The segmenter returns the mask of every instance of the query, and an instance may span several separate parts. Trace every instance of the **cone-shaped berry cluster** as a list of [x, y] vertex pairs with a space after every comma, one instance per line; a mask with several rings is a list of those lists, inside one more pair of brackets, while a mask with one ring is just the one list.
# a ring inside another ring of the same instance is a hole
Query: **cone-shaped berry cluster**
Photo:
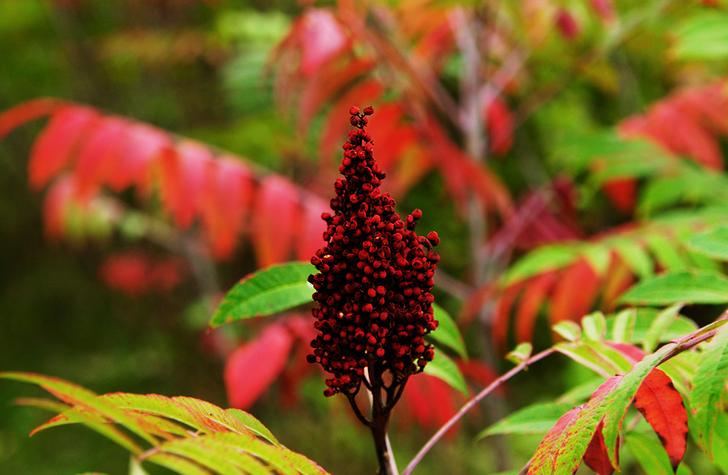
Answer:
[[309, 363], [318, 363], [332, 375], [326, 382], [325, 395], [330, 396], [338, 392], [350, 395], [358, 391], [368, 367], [370, 381], [364, 384], [378, 384], [370, 380], [376, 375], [380, 378], [388, 371], [393, 385], [405, 381], [408, 376], [422, 370], [434, 355], [434, 348], [425, 342], [424, 336], [438, 327], [433, 315], [433, 277], [439, 257], [432, 248], [440, 242], [436, 232], [419, 237], [414, 230], [416, 222], [422, 215], [421, 210], [415, 210], [403, 220], [395, 210], [395, 201], [386, 193], [381, 193], [380, 184], [385, 176], [374, 159], [372, 138], [365, 132], [368, 117], [374, 109], [353, 107], [350, 109], [352, 129], [344, 146], [344, 157], [339, 170], [343, 176], [335, 181], [335, 196], [331, 201], [332, 214], [323, 212], [322, 217], [328, 225], [323, 237], [327, 244], [316, 252], [311, 261], [320, 273], [308, 277], [315, 290], [313, 298], [318, 304], [313, 311], [317, 336], [311, 343], [314, 352], [308, 356]]

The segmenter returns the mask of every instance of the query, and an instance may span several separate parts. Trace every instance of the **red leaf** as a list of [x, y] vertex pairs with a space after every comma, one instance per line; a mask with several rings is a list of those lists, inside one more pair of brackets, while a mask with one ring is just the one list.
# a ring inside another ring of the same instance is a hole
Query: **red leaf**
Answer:
[[0, 140], [15, 129], [28, 122], [50, 114], [54, 112], [62, 106], [62, 102], [54, 99], [41, 98], [25, 102], [5, 111], [0, 114]]
[[302, 381], [314, 370], [314, 367], [306, 361], [306, 356], [310, 351], [309, 343], [316, 336], [316, 332], [311, 322], [311, 317], [309, 313], [305, 315], [292, 315], [284, 320], [288, 328], [298, 341], [293, 360], [293, 364], [284, 370], [281, 380], [281, 388], [282, 402], [284, 405], [293, 406], [298, 403], [298, 389]]
[[324, 245], [323, 234], [326, 228], [325, 222], [321, 218], [321, 214], [328, 209], [328, 204], [322, 199], [312, 196], [307, 196], [302, 203], [302, 208], [299, 212], [299, 223], [295, 246], [297, 257], [301, 260], [309, 260], [315, 252]]
[[96, 123], [90, 131], [88, 137], [80, 148], [75, 170], [76, 180], [76, 191], [79, 198], [85, 200], [96, 194], [100, 186], [115, 174], [120, 156], [120, 145], [124, 137], [124, 131], [128, 124], [120, 119], [112, 117], [104, 117]]
[[[572, 409], [563, 415], [544, 437], [540, 443], [536, 451], [536, 455], [532, 461], [528, 473], [532, 473], [531, 469], [534, 463], [541, 470], [548, 467], [553, 473], [557, 473], [555, 465], [556, 458], [549, 450], [545, 450], [546, 447], [554, 449], [554, 445], [559, 439], [562, 433], [568, 429], [576, 421], [579, 414], [586, 407], [586, 403]], [[613, 376], [600, 385], [591, 396], [590, 401], [602, 401], [609, 393], [621, 380], [622, 376]], [[601, 433], [601, 420], [586, 451], [592, 450], [589, 454], [590, 459], [595, 462], [607, 455], [602, 450], [597, 433]], [[602, 449], [605, 452], [606, 448]], [[587, 454], [585, 451], [585, 458]]]
[[53, 115], [50, 122], [39, 136], [34, 145], [29, 162], [29, 176], [31, 187], [40, 188], [47, 184], [49, 180], [72, 161], [73, 153], [88, 129], [99, 117], [95, 111], [87, 107], [73, 106], [64, 106]]
[[[440, 427], [454, 415], [457, 409], [454, 391], [442, 380], [426, 374], [419, 374], [409, 378], [401, 403], [399, 413], [407, 420], [413, 421], [423, 428], [435, 429]], [[457, 425], [447, 432], [449, 436], [453, 436], [457, 429]]]
[[605, 343], [612, 348], [617, 350], [624, 356], [633, 364], [634, 364], [640, 361], [644, 358], [644, 352], [639, 348], [631, 344], [608, 341]]
[[284, 369], [294, 340], [293, 336], [283, 324], [275, 323], [265, 328], [257, 337], [238, 348], [229, 357], [225, 365], [224, 377], [229, 401], [231, 406], [243, 409], [249, 408], [268, 388], [278, 377]]
[[644, 380], [636, 394], [634, 402], [635, 407], [640, 411], [659, 437], [669, 457], [674, 469], [676, 469], [685, 454], [687, 441], [688, 425], [687, 413], [680, 393], [676, 390], [670, 378], [661, 369], [653, 369]]
[[496, 304], [493, 316], [492, 331], [492, 337], [495, 344], [502, 349], [505, 347], [510, 323], [510, 312], [516, 300], [525, 286], [525, 282], [520, 282], [506, 288], [500, 296]]
[[599, 475], [611, 475], [614, 471], [614, 469], [609, 458], [602, 431], [604, 423], [600, 421], [583, 457], [584, 462]]
[[728, 134], [728, 95], [725, 90], [726, 83], [721, 81], [717, 83], [702, 87], [687, 89], [679, 93], [674, 99], [674, 101], [679, 109], [690, 116], [708, 130], [715, 134]]
[[206, 170], [212, 158], [211, 152], [205, 147], [195, 142], [185, 141], [177, 145], [174, 150], [168, 150], [162, 157], [162, 196], [165, 207], [173, 216], [177, 225], [183, 229], [188, 228], [192, 223], [194, 218], [201, 209]]
[[130, 251], [111, 255], [107, 258], [102, 265], [99, 272], [102, 281], [110, 287], [121, 291], [132, 296], [138, 296], [152, 291], [169, 292], [181, 282], [183, 275], [183, 265], [177, 258], [166, 258], [160, 259], [138, 251]]
[[499, 179], [486, 168], [470, 159], [459, 147], [450, 140], [435, 120], [431, 119], [426, 123], [426, 130], [432, 162], [438, 166], [442, 174], [449, 192], [460, 207], [464, 207], [467, 197], [468, 188], [476, 194], [485, 207], [499, 211], [502, 216], [509, 216], [512, 212], [512, 205], [508, 191]]
[[556, 280], [556, 272], [547, 272], [530, 280], [521, 297], [516, 315], [516, 336], [517, 342], [528, 342], [532, 341], [535, 321], [539, 311], [549, 291]]
[[564, 320], [576, 320], [587, 313], [593, 304], [599, 289], [599, 277], [588, 262], [582, 258], [566, 269], [561, 276], [553, 293], [551, 309], [551, 322], [555, 323]]
[[255, 222], [252, 230], [252, 239], [254, 243], [259, 265], [265, 267], [275, 263], [286, 261], [290, 257], [292, 248], [299, 200], [299, 190], [288, 181], [280, 177], [272, 175], [265, 178], [261, 183], [255, 199], [254, 211]]
[[620, 211], [624, 213], [631, 213], [635, 206], [637, 195], [637, 189], [635, 181], [630, 179], [616, 179], [605, 183], [603, 187], [605, 193], [616, 207]]
[[296, 41], [301, 50], [301, 60], [300, 71], [307, 76], [313, 74], [317, 69], [348, 47], [348, 40], [341, 26], [332, 13], [326, 9], [310, 8], [299, 19], [294, 27], [294, 33], [296, 37]]
[[150, 173], [151, 165], [162, 156], [163, 151], [171, 147], [171, 141], [168, 135], [160, 130], [144, 124], [130, 123], [125, 132], [125, 141], [119, 154], [122, 158], [113, 174], [107, 178], [112, 189], [119, 191], [133, 184], [137, 185], [143, 194], [148, 194], [150, 186]]
[[606, 309], [611, 309], [614, 305], [618, 297], [632, 285], [634, 277], [630, 269], [616, 253], [612, 252], [609, 266], [605, 275], [605, 280], [602, 286], [602, 306]]
[[561, 8], [556, 12], [555, 22], [559, 31], [564, 38], [570, 41], [575, 39], [580, 34], [580, 27], [573, 15], [568, 10]]
[[[337, 62], [332, 62], [317, 70], [315, 74], [306, 81], [300, 94], [298, 123], [300, 128], [307, 127], [309, 123], [317, 112], [325, 103], [360, 76], [372, 69], [375, 64], [369, 60], [354, 60], [346, 63], [342, 68]], [[381, 111], [377, 109], [377, 117]]]
[[505, 155], [511, 148], [513, 143], [514, 125], [514, 120], [510, 110], [504, 101], [497, 97], [487, 102], [485, 109], [486, 123], [488, 132], [489, 146], [492, 153], [498, 156]]
[[[481, 361], [474, 359], [470, 359], [468, 360], [461, 360], [457, 361], [457, 364], [462, 373], [469, 382], [475, 382], [482, 387], [486, 387], [494, 381], [498, 377], [498, 373], [489, 366]], [[496, 394], [504, 394], [505, 386], [499, 386], [495, 391]]]
[[47, 193], [44, 200], [43, 211], [44, 228], [47, 236], [52, 239], [56, 239], [62, 237], [65, 231], [66, 213], [73, 197], [74, 186], [72, 177], [68, 176], [63, 176], [55, 181], [50, 188]]
[[614, 6], [611, 0], [591, 0], [591, 4], [592, 8], [597, 14], [604, 22], [610, 22], [615, 18]]
[[201, 216], [207, 240], [210, 244], [213, 257], [220, 259], [228, 258], [235, 248], [238, 239], [244, 226], [244, 222], [252, 197], [253, 177], [245, 164], [232, 157], [222, 157], [215, 160], [210, 160], [208, 164], [201, 207]]

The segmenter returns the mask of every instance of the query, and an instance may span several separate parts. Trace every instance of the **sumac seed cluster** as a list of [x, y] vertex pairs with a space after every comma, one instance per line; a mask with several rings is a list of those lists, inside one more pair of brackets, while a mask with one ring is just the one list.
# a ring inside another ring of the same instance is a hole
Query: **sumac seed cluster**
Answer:
[[426, 236], [418, 236], [414, 229], [423, 212], [417, 209], [403, 220], [395, 209], [395, 201], [386, 193], [381, 192], [380, 185], [385, 176], [373, 156], [373, 141], [364, 129], [374, 109], [351, 107], [349, 120], [353, 127], [343, 148], [344, 156], [339, 170], [343, 177], [335, 181], [335, 196], [330, 203], [333, 213], [322, 213], [327, 228], [324, 234], [325, 246], [316, 252], [310, 261], [320, 272], [308, 278], [315, 290], [313, 298], [318, 304], [313, 311], [317, 336], [311, 343], [313, 351], [308, 357], [309, 362], [319, 364], [332, 376], [326, 380], [325, 395], [330, 396], [340, 392], [352, 394], [358, 391], [365, 375], [365, 368], [369, 368], [370, 378], [389, 372], [395, 383], [421, 371], [434, 355], [434, 350], [423, 337], [438, 327], [433, 315], [433, 279], [439, 256], [433, 249], [439, 242], [437, 232], [431, 232]]

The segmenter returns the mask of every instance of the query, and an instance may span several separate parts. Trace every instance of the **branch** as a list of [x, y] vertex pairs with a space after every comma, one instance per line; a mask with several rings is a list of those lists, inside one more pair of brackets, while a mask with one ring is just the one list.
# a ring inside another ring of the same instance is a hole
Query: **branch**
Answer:
[[459, 411], [448, 420], [426, 443], [415, 456], [402, 473], [402, 475], [410, 475], [423, 458], [446, 433], [470, 410], [474, 407], [484, 398], [491, 393], [501, 385], [526, 368], [530, 365], [541, 360], [555, 352], [554, 348], [550, 348], [541, 352], [522, 362], [494, 381], [461, 407]]
[[359, 421], [367, 427], [371, 427], [371, 423], [363, 414], [356, 403], [354, 395], [345, 394], [346, 397], [350, 404], [355, 415]]

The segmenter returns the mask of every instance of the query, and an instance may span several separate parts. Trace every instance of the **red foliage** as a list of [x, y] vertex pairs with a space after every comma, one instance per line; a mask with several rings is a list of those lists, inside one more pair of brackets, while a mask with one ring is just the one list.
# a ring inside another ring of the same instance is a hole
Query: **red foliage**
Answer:
[[[437, 378], [426, 374], [422, 374], [409, 380], [402, 397], [402, 404], [398, 405], [397, 414], [406, 422], [413, 422], [424, 428], [433, 429], [439, 428], [455, 414], [463, 400], [448, 384]], [[447, 434], [452, 437], [457, 431], [456, 425]]]
[[[646, 113], [628, 118], [622, 121], [619, 128], [623, 136], [645, 138], [660, 146], [668, 153], [688, 158], [708, 168], [719, 170], [723, 168], [722, 156], [718, 139], [718, 135], [728, 135], [728, 95], [725, 82], [721, 81], [710, 85], [683, 89], [654, 104]], [[619, 179], [608, 183], [605, 187], [605, 191], [619, 209], [625, 212], [632, 212], [636, 197], [636, 183], [632, 180]]]
[[201, 214], [204, 229], [214, 257], [221, 258], [231, 255], [236, 246], [251, 205], [254, 179], [253, 175], [243, 163], [233, 157], [222, 157], [217, 160], [210, 160], [207, 164], [207, 175], [205, 179], [205, 188], [202, 195]]
[[553, 293], [551, 304], [551, 318], [553, 323], [564, 320], [575, 320], [587, 314], [599, 290], [599, 277], [587, 260], [582, 258], [571, 266], [564, 270]]
[[331, 11], [318, 8], [311, 8], [299, 17], [280, 47], [285, 48], [294, 48], [300, 51], [300, 67], [299, 72], [305, 76], [310, 76], [327, 63], [347, 49], [349, 42], [346, 34], [341, 25]]
[[687, 413], [681, 395], [675, 388], [670, 378], [661, 370], [656, 368], [652, 370], [642, 383], [635, 396], [634, 405], [643, 415], [658, 436], [670, 459], [672, 465], [675, 470], [685, 454], [687, 445], [688, 423]]
[[283, 323], [276, 323], [267, 326], [255, 339], [246, 343], [237, 349], [229, 356], [225, 368], [224, 377], [229, 401], [231, 406], [243, 409], [250, 407], [269, 387], [279, 376], [284, 369], [295, 338]]
[[495, 98], [488, 102], [485, 108], [486, 123], [488, 132], [490, 150], [493, 154], [498, 156], [505, 155], [511, 148], [513, 143], [514, 125], [514, 120], [511, 112], [506, 103], [501, 98]]
[[[669, 456], [675, 470], [685, 454], [687, 437], [687, 413], [680, 395], [667, 375], [659, 369], [655, 368], [645, 377], [635, 395], [633, 402], [636, 408], [640, 411], [659, 437]], [[606, 446], [602, 430], [605, 422], [600, 420], [582, 460], [599, 475], [611, 475], [614, 471]], [[558, 436], [566, 430], [585, 406], [584, 404], [565, 413], [548, 432], [541, 444]], [[590, 401], [603, 400], [622, 381], [622, 375], [616, 375], [606, 380], [591, 396]], [[641, 352], [631, 346], [611, 343], [612, 345], [636, 358], [641, 356]], [[620, 441], [617, 439], [613, 459], [618, 462]]]
[[21, 104], [4, 112], [0, 117], [0, 141], [12, 131], [25, 123], [48, 115], [54, 111], [60, 106], [60, 102], [54, 99], [42, 98], [41, 98], [22, 103]]
[[548, 295], [550, 290], [556, 282], [557, 273], [553, 272], [547, 272], [537, 277], [526, 287], [520, 300], [516, 316], [516, 336], [517, 342], [528, 342], [532, 341], [534, 328], [537, 316]]
[[260, 262], [264, 265], [288, 259], [296, 251], [300, 257], [305, 250], [314, 249], [322, 240], [320, 223], [312, 224], [311, 216], [325, 207], [323, 200], [303, 190], [284, 178], [273, 175], [261, 178], [255, 175], [242, 159], [231, 155], [219, 156], [201, 143], [187, 139], [177, 140], [160, 129], [125, 118], [103, 114], [89, 107], [47, 99], [26, 103], [0, 114], [0, 132], [5, 133], [27, 121], [49, 114], [51, 118], [34, 145], [29, 164], [29, 179], [33, 187], [40, 188], [55, 180], [48, 194], [45, 207], [46, 233], [54, 238], [64, 235], [66, 210], [74, 202], [82, 207], [106, 189], [119, 192], [134, 185], [142, 198], [151, 202], [153, 190], [160, 189], [163, 209], [169, 213], [178, 227], [187, 229], [199, 221], [211, 253], [217, 259], [226, 259], [234, 252], [254, 206], [257, 211], [254, 238]]
[[591, 7], [604, 22], [608, 22], [613, 21], [615, 17], [614, 6], [611, 0], [591, 0]]
[[137, 251], [131, 251], [122, 253], [113, 254], [106, 258], [100, 269], [100, 276], [103, 282], [110, 287], [121, 291], [132, 296], [136, 296], [152, 292], [168, 292], [178, 285], [181, 281], [185, 272], [182, 261], [176, 258], [159, 258]]
[[610, 475], [615, 471], [609, 459], [605, 442], [602, 430], [604, 425], [602, 420], [600, 421], [583, 457], [584, 462], [599, 475]]
[[261, 182], [254, 206], [255, 222], [252, 229], [252, 237], [257, 253], [260, 267], [265, 267], [274, 263], [290, 260], [294, 236], [292, 232], [295, 223], [299, 200], [299, 191], [292, 183], [282, 178], [274, 176], [268, 176]]
[[570, 41], [579, 36], [581, 28], [571, 12], [561, 7], [557, 12], [555, 18], [555, 24], [561, 35], [566, 39]]
[[75, 150], [84, 139], [86, 134], [99, 118], [99, 114], [90, 108], [69, 105], [54, 111], [50, 122], [39, 136], [34, 145], [29, 162], [29, 177], [31, 185], [35, 188], [40, 188], [46, 185], [53, 177], [70, 164], [75, 157]]
[[[420, 103], [429, 86], [419, 79], [413, 81], [411, 93], [395, 101], [383, 98], [386, 87], [381, 81], [381, 75], [373, 76], [373, 72], [385, 62], [391, 63], [398, 69], [407, 70], [406, 60], [382, 38], [372, 33], [362, 21], [363, 12], [350, 2], [340, 2], [338, 9], [309, 8], [275, 52], [276, 96], [284, 110], [298, 109], [298, 125], [303, 129], [325, 102], [331, 103], [320, 139], [320, 157], [324, 174], [331, 171], [331, 158], [346, 134], [346, 128], [339, 119], [352, 103], [375, 103], [382, 114], [372, 123], [382, 154], [381, 165], [390, 178], [390, 188], [394, 194], [402, 193], [419, 179], [435, 164], [445, 177], [448, 191], [462, 208], [465, 199], [471, 191], [491, 210], [505, 216], [511, 211], [509, 192], [483, 164], [475, 164], [448, 135], [444, 126]], [[448, 7], [423, 9], [418, 2], [404, 2], [391, 10], [402, 32], [411, 42], [411, 54], [436, 70], [441, 60], [454, 46], [450, 15], [455, 9]], [[513, 139], [513, 119], [503, 99], [498, 96], [483, 107], [487, 118], [489, 142], [494, 154], [504, 154], [510, 149]], [[322, 24], [322, 31], [331, 33], [331, 44], [325, 47], [320, 40], [323, 33], [317, 33], [310, 44], [303, 38], [312, 33], [304, 26], [309, 22]], [[317, 67], [312, 71], [310, 67], [313, 62]]]

